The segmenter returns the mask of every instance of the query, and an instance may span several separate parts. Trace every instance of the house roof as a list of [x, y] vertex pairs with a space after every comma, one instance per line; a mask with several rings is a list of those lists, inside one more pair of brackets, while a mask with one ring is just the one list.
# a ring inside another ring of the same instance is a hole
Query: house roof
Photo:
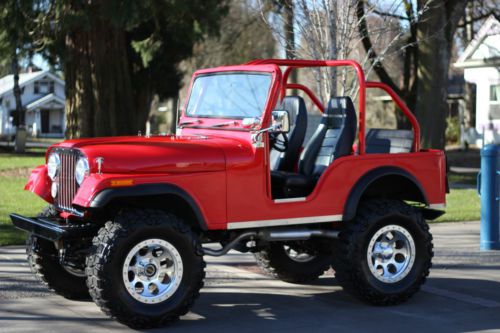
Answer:
[[26, 105], [26, 110], [28, 111], [41, 107], [50, 103], [53, 103], [60, 104], [60, 106], [64, 107], [65, 101], [65, 100], [56, 95], [52, 93], [45, 96], [30, 103], [30, 104]]
[[[28, 73], [23, 73], [19, 74], [19, 85], [21, 88], [26, 85], [32, 82], [42, 78], [46, 76], [55, 81], [63, 85], [64, 85], [64, 81], [60, 78], [54, 74], [47, 70], [45, 71], [40, 71]], [[14, 79], [13, 75], [8, 75], [0, 79], [0, 97], [13, 90], [14, 83]]]
[[500, 66], [500, 46], [498, 42], [500, 39], [500, 23], [494, 16], [490, 16], [485, 22], [478, 32], [474, 39], [469, 44], [463, 53], [458, 59], [454, 66], [459, 68], [482, 67], [487, 67]]

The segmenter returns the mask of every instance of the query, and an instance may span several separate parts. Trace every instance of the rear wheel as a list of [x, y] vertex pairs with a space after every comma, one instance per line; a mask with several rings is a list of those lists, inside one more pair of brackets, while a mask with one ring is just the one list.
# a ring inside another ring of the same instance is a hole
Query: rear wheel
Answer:
[[337, 280], [344, 289], [362, 300], [375, 305], [389, 305], [402, 303], [418, 291], [428, 275], [433, 255], [432, 237], [428, 227], [420, 212], [404, 203], [396, 200], [372, 200], [362, 204], [355, 220], [346, 224], [340, 235], [340, 240], [336, 244], [337, 248], [334, 254], [334, 261], [333, 266]]
[[93, 299], [104, 312], [130, 327], [139, 328], [149, 328], [167, 325], [187, 313], [194, 303], [203, 284], [205, 262], [203, 261], [201, 246], [198, 239], [189, 226], [185, 224], [176, 216], [157, 210], [135, 210], [122, 213], [112, 222], [106, 223], [93, 240], [93, 250], [87, 261], [88, 288]]
[[272, 242], [264, 249], [254, 255], [258, 265], [265, 273], [275, 278], [292, 283], [306, 283], [311, 282], [319, 278], [329, 268], [332, 259], [331, 254], [322, 253], [314, 249], [309, 242], [293, 242], [289, 243], [277, 242]]

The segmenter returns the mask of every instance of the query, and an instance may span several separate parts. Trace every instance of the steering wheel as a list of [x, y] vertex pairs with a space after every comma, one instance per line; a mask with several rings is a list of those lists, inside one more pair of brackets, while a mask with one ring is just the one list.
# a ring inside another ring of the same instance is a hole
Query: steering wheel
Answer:
[[282, 132], [278, 133], [269, 133], [269, 137], [270, 143], [271, 148], [274, 149], [279, 152], [283, 152], [287, 151], [288, 147], [288, 138], [286, 134]]

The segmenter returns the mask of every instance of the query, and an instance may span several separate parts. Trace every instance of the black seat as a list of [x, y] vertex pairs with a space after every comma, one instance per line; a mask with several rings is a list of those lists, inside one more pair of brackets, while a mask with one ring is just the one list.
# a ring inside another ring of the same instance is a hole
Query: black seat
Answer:
[[372, 128], [367, 131], [365, 142], [366, 140], [366, 153], [370, 154], [381, 153], [407, 153], [411, 152], [413, 141], [413, 131], [409, 130], [401, 130], [379, 129]]
[[351, 154], [357, 127], [356, 113], [352, 102], [349, 97], [335, 97], [330, 100], [324, 114], [320, 124], [302, 152], [299, 163], [299, 173], [295, 173], [282, 171], [271, 171], [272, 180], [273, 198], [284, 198], [305, 196], [311, 193], [317, 181], [326, 168], [337, 158]]
[[307, 109], [304, 100], [299, 96], [285, 96], [279, 108], [288, 111], [291, 124], [291, 131], [287, 134], [288, 138], [288, 148], [285, 152], [271, 151], [271, 170], [294, 171], [297, 164], [306, 133], [307, 125]]

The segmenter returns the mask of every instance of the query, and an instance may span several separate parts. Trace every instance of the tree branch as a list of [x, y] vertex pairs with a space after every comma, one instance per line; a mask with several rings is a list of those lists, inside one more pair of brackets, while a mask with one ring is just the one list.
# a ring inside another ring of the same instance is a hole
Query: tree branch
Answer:
[[362, 42], [364, 48], [366, 53], [368, 54], [368, 58], [372, 64], [374, 70], [382, 82], [386, 83], [388, 85], [399, 95], [401, 95], [401, 90], [394, 82], [378, 59], [377, 53], [373, 47], [370, 37], [369, 37], [365, 14], [364, 7], [365, 0], [359, 0], [357, 4], [356, 12], [358, 20], [359, 20], [358, 29]]
[[495, 16], [497, 18], [493, 10], [490, 11], [477, 17], [471, 18], [471, 19], [467, 21], [463, 20], [461, 24], [457, 25], [457, 28], [463, 28], [470, 24], [474, 23], [477, 21], [481, 20], [490, 16], [491, 15]]
[[[407, 17], [400, 15], [392, 13], [388, 13], [379, 11], [380, 10], [373, 9], [372, 12], [378, 15], [388, 17], [396, 18], [402, 20], [408, 21], [411, 20]], [[362, 2], [361, 0], [360, 2]]]

